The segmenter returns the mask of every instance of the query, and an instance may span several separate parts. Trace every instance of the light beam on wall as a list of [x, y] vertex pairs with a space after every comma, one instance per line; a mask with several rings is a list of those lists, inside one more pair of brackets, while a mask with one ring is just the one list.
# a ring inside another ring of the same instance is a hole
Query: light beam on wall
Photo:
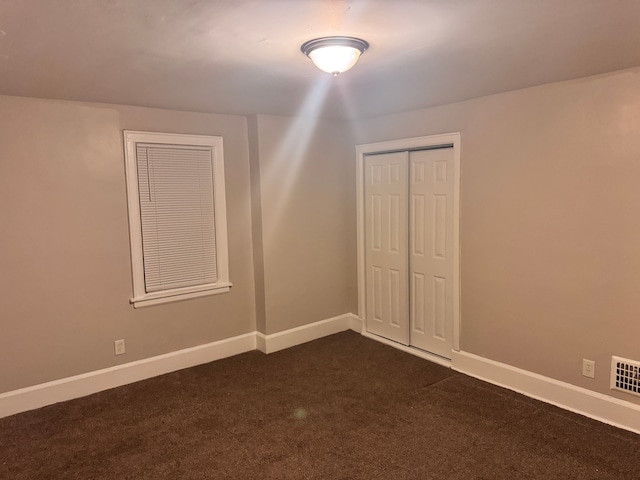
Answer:
[[295, 207], [295, 198], [294, 191], [300, 174], [308, 157], [308, 148], [315, 131], [328, 91], [332, 83], [330, 77], [317, 78], [289, 127], [281, 142], [273, 152], [269, 152], [266, 156], [262, 172], [264, 179], [262, 186], [263, 192], [268, 192], [270, 199], [268, 207], [263, 205], [263, 213], [270, 218], [270, 222], [263, 227], [264, 249], [271, 248], [273, 238], [280, 232], [282, 221], [287, 215], [287, 210]]

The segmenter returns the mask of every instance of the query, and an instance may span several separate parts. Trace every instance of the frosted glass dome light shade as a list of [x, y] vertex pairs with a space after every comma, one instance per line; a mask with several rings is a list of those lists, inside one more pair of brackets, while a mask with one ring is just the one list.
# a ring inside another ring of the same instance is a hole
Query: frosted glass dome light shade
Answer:
[[351, 37], [323, 37], [305, 42], [301, 47], [301, 51], [310, 58], [319, 69], [330, 74], [337, 75], [346, 71], [353, 67], [361, 55], [369, 46], [367, 42], [363, 40]]

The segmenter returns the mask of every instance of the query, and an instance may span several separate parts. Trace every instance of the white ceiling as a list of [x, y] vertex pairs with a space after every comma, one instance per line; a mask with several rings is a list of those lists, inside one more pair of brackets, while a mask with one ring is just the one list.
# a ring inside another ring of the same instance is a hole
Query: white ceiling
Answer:
[[[426, 107], [544, 83], [582, 77], [640, 65], [640, 0], [217, 0], [0, 0], [0, 94], [149, 106], [185, 110], [238, 114], [264, 113], [285, 115], [318, 113], [330, 117], [363, 117]], [[352, 70], [334, 78], [317, 70], [299, 49], [304, 40], [327, 35], [348, 35], [363, 38], [372, 45]]]

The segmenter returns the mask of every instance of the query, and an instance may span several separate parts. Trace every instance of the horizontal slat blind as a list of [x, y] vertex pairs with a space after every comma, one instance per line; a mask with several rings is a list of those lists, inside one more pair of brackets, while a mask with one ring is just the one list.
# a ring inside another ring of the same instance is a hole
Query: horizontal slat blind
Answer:
[[217, 283], [217, 271], [212, 160], [211, 150], [205, 147], [191, 147], [185, 146], [136, 144], [136, 152], [143, 247], [145, 286], [147, 293], [189, 286]]

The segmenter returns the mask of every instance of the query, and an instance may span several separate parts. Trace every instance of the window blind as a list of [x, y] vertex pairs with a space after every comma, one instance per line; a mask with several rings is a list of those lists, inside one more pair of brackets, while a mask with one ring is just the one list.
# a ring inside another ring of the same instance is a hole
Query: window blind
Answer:
[[217, 269], [212, 154], [210, 148], [175, 145], [139, 144], [136, 147], [144, 268], [145, 288], [147, 293], [190, 286], [213, 284], [217, 283]]

